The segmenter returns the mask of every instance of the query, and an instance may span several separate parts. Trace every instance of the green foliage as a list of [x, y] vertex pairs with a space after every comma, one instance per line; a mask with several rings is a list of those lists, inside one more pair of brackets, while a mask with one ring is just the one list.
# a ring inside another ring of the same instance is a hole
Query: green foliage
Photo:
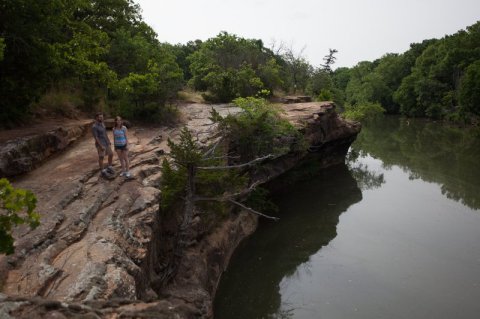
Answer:
[[347, 102], [353, 106], [366, 103], [379, 103], [389, 113], [399, 113], [413, 117], [445, 118], [457, 120], [464, 119], [469, 112], [475, 114], [475, 93], [474, 66], [469, 70], [469, 66], [480, 60], [480, 21], [466, 29], [462, 30], [453, 35], [445, 37], [439, 40], [427, 40], [410, 46], [410, 50], [402, 54], [388, 54], [373, 62], [362, 62], [347, 71], [342, 69], [338, 76], [334, 72], [334, 83], [340, 88], [344, 87]]
[[209, 93], [204, 94], [202, 95], [205, 100], [213, 102], [228, 102], [239, 96], [250, 96], [263, 88], [263, 84], [260, 78], [256, 74], [250, 65], [243, 65], [237, 70], [232, 69], [222, 72], [212, 72], [203, 78], [208, 84]]
[[424, 116], [434, 118], [452, 117], [449, 113], [465, 110], [460, 103], [461, 108], [456, 108], [459, 102], [459, 88], [466, 67], [480, 58], [478, 47], [480, 43], [479, 22], [463, 31], [451, 36], [447, 36], [440, 40], [426, 40], [418, 44], [412, 44], [409, 50], [402, 54], [387, 54], [373, 62], [361, 62], [351, 69], [342, 68], [335, 71], [333, 77], [335, 87], [345, 91], [346, 102], [352, 106], [368, 103], [378, 103], [390, 114], [400, 113], [410, 116]]
[[323, 70], [329, 73], [333, 73], [332, 72], [331, 66], [335, 63], [336, 58], [334, 55], [339, 51], [335, 49], [329, 49], [329, 54], [324, 57], [323, 59], [325, 63], [322, 66]]
[[232, 147], [244, 162], [269, 154], [279, 155], [284, 154], [290, 151], [304, 151], [305, 149], [302, 136], [287, 120], [282, 118], [279, 109], [272, 105], [262, 98], [249, 97], [247, 98], [238, 98], [234, 100], [234, 104], [243, 110], [240, 114], [234, 115], [230, 115], [223, 119], [213, 113], [212, 119], [220, 122], [226, 129], [228, 137], [232, 144]]
[[179, 142], [175, 144], [172, 140], [168, 139], [168, 145], [170, 149], [170, 153], [173, 160], [174, 166], [172, 166], [165, 158], [162, 163], [162, 177], [161, 192], [162, 196], [160, 204], [162, 208], [167, 209], [171, 208], [179, 199], [185, 195], [187, 182], [187, 170], [192, 167], [196, 167], [201, 163], [202, 155], [198, 146], [195, 142], [190, 131], [186, 127], [182, 129]]
[[178, 144], [175, 143], [169, 139], [168, 141], [168, 145], [171, 151], [171, 155], [177, 165], [183, 166], [185, 167], [191, 165], [198, 166], [202, 158], [202, 155], [199, 148], [195, 142], [192, 135], [190, 131], [186, 127], [182, 129], [180, 136], [180, 140]]
[[264, 86], [269, 92], [273, 92], [274, 89], [282, 87], [284, 84], [284, 80], [282, 77], [281, 68], [276, 59], [272, 57], [264, 64], [259, 65], [258, 72], [257, 72], [260, 79]]
[[165, 158], [162, 162], [161, 172], [162, 170], [161, 197], [160, 205], [162, 209], [167, 209], [173, 206], [178, 199], [184, 195], [186, 182], [186, 175], [185, 168], [179, 165], [175, 170], [171, 165]]
[[330, 90], [326, 89], [322, 89], [317, 97], [317, 100], [320, 101], [332, 101], [334, 97], [333, 93]]
[[[177, 65], [175, 56], [168, 46], [159, 44], [154, 31], [143, 22], [140, 13], [140, 7], [131, 0], [117, 0], [95, 1], [85, 0], [49, 1], [18, 0], [2, 3], [0, 11], [0, 56], [4, 56], [0, 61], [0, 98], [2, 102], [0, 116], [1, 126], [7, 126], [19, 121], [29, 114], [31, 105], [47, 92], [55, 90], [67, 83], [76, 83], [78, 90], [82, 92], [83, 108], [87, 111], [97, 110], [102, 103], [112, 103], [111, 109], [129, 115], [149, 118], [163, 106], [168, 98], [173, 96], [183, 82], [181, 69]], [[129, 89], [126, 93], [113, 92], [118, 86]], [[156, 88], [152, 88], [152, 80], [158, 82]], [[134, 92], [138, 84], [140, 92]], [[145, 77], [140, 80], [136, 75]], [[126, 78], [121, 84], [116, 83]]]
[[479, 171], [471, 168], [478, 166], [478, 149], [480, 149], [480, 131], [478, 127], [472, 127], [462, 128], [428, 121], [412, 119], [404, 119], [397, 117], [385, 117], [377, 121], [371, 122], [362, 126], [362, 132], [352, 146], [352, 150], [361, 150], [361, 155], [369, 154], [374, 158], [380, 158], [386, 167], [396, 166], [408, 173], [411, 179], [421, 179], [425, 182], [436, 183], [441, 188], [442, 194], [451, 199], [459, 201], [473, 209], [480, 210], [480, 196]]
[[251, 192], [245, 202], [246, 205], [258, 211], [269, 214], [270, 213], [277, 213], [279, 210], [278, 206], [273, 203], [269, 198], [269, 192], [266, 188], [258, 187]]
[[338, 68], [333, 72], [332, 76], [332, 80], [335, 87], [340, 90], [345, 91], [346, 88], [350, 80], [351, 76], [351, 69], [344, 67], [340, 67], [342, 68]]
[[462, 79], [459, 91], [459, 101], [462, 106], [466, 111], [471, 112], [477, 115], [480, 115], [480, 59], [467, 67], [465, 74]]
[[[219, 145], [215, 148], [215, 152], [207, 157], [202, 153], [189, 130], [185, 128], [181, 132], [178, 143], [168, 140], [174, 165], [173, 166], [165, 160], [162, 164], [162, 208], [169, 208], [183, 196], [188, 195], [187, 186], [190, 191], [194, 189], [195, 197], [204, 198], [219, 198], [244, 191], [249, 181], [249, 173], [242, 171], [237, 168], [221, 169], [213, 169], [228, 166], [228, 162], [234, 162], [238, 160], [232, 155], [237, 154], [239, 163], [244, 163], [267, 154], [273, 154], [282, 155], [291, 150], [306, 151], [298, 131], [291, 126], [288, 121], [281, 118], [278, 110], [261, 98], [248, 98], [238, 98], [233, 102], [244, 111], [239, 114], [222, 118], [219, 113], [212, 109], [211, 120], [218, 123], [220, 129], [229, 142], [229, 156], [225, 156], [225, 150], [226, 144]], [[226, 200], [201, 200], [195, 205], [207, 211], [223, 214], [230, 207]], [[259, 190], [251, 195], [249, 201], [257, 208], [266, 209], [274, 208], [265, 200], [266, 195], [264, 191]], [[188, 178], [194, 179], [194, 188], [188, 182]]]
[[4, 56], [5, 45], [5, 41], [4, 41], [5, 39], [0, 37], [0, 63], [3, 60]]
[[198, 39], [194, 41], [188, 41], [185, 45], [179, 44], [172, 46], [176, 57], [176, 62], [182, 70], [184, 75], [184, 79], [187, 81], [192, 78], [192, 74], [190, 68], [190, 62], [188, 57], [198, 50], [203, 42]]
[[350, 105], [345, 105], [345, 111], [343, 114], [344, 117], [352, 120], [361, 121], [369, 121], [379, 117], [385, 112], [385, 109], [381, 107], [380, 103], [375, 103], [365, 102], [367, 103], [362, 103], [354, 106]]
[[71, 30], [72, 34], [71, 38], [66, 42], [56, 43], [52, 45], [54, 52], [53, 60], [55, 69], [61, 70], [61, 74], [56, 75], [57, 80], [61, 78], [66, 74], [71, 74], [81, 78], [97, 79], [97, 83], [111, 83], [116, 77], [116, 75], [101, 58], [108, 52], [108, 45], [109, 39], [107, 34], [102, 31], [93, 29], [87, 25], [83, 24]]
[[183, 81], [183, 77], [180, 69], [175, 62], [175, 57], [167, 50], [165, 50], [161, 60], [150, 60], [147, 67], [147, 71], [143, 73], [131, 73], [116, 84], [113, 90], [116, 99], [113, 103], [119, 105], [119, 113], [126, 117], [146, 120], [155, 118], [161, 111], [167, 100], [175, 97], [177, 92], [181, 87]]
[[345, 89], [347, 103], [354, 105], [368, 100], [365, 90], [365, 77], [372, 72], [373, 66], [372, 62], [364, 61], [359, 63], [355, 67], [351, 69], [349, 81]]
[[29, 103], [39, 96], [44, 88], [49, 84], [52, 78], [57, 77], [58, 70], [55, 66], [56, 62], [55, 50], [53, 46], [56, 42], [65, 42], [64, 28], [68, 23], [70, 13], [67, 9], [67, 4], [62, 1], [47, 2], [28, 0], [20, 0], [18, 1], [3, 1], [0, 10], [0, 35], [4, 40], [5, 49], [3, 59], [0, 63], [0, 98], [1, 102], [0, 121], [2, 126], [19, 120], [27, 114]]
[[[182, 197], [185, 195], [186, 191], [188, 169], [192, 167], [195, 173], [194, 178], [196, 196], [203, 197], [213, 198], [222, 196], [226, 193], [235, 193], [247, 186], [248, 178], [239, 174], [238, 170], [234, 169], [218, 170], [206, 170], [196, 169], [200, 166], [205, 167], [224, 166], [226, 157], [222, 156], [222, 152], [219, 148], [216, 154], [209, 158], [203, 156], [191, 133], [188, 129], [184, 128], [181, 133], [178, 144], [168, 139], [168, 144], [171, 150], [171, 156], [175, 165], [174, 167], [165, 159], [162, 164], [162, 184], [161, 188], [162, 198], [161, 204], [162, 208], [169, 208]], [[218, 213], [223, 213], [228, 206], [217, 201], [207, 201], [197, 204], [206, 211]]]
[[27, 224], [32, 228], [36, 228], [39, 224], [40, 215], [34, 211], [36, 206], [36, 198], [34, 194], [28, 190], [16, 189], [9, 183], [7, 179], [3, 178], [0, 181], [0, 253], [12, 254], [14, 252], [13, 239], [11, 233], [13, 227], [18, 225]]
[[[232, 194], [237, 193], [245, 189], [248, 184], [248, 174], [240, 174], [239, 169], [226, 169], [224, 170], [198, 170], [195, 180], [195, 187], [198, 196], [212, 198], [224, 196], [226, 194]], [[213, 213], [219, 215], [219, 217], [225, 216], [231, 207], [230, 203], [218, 201], [199, 201], [197, 204], [203, 211]], [[202, 162], [202, 166], [209, 167], [222, 166], [226, 164], [224, 159], [211, 159]], [[221, 156], [221, 151], [215, 154]]]
[[398, 106], [393, 102], [392, 95], [393, 90], [399, 85], [398, 80], [393, 77], [400, 71], [393, 67], [401, 64], [400, 59], [397, 55], [389, 54], [374, 62], [361, 62], [351, 69], [347, 75], [344, 70], [340, 80], [343, 80], [341, 86], [345, 85], [345, 80], [348, 75], [348, 82], [345, 87], [346, 97], [346, 103], [353, 105], [368, 103], [379, 103], [390, 113], [394, 113], [398, 112]]
[[281, 57], [284, 64], [283, 68], [284, 88], [287, 92], [291, 92], [296, 95], [299, 92], [305, 92], [314, 69], [308, 62], [300, 53], [296, 54], [291, 50], [287, 50]]
[[[333, 88], [333, 84], [332, 77], [330, 73], [321, 69], [317, 69], [312, 75], [310, 79], [306, 89], [307, 93], [313, 96], [319, 96], [323, 90], [325, 92], [327, 91], [331, 92]], [[332, 97], [330, 100], [333, 100], [333, 95]]]
[[190, 62], [190, 69], [192, 76], [189, 82], [194, 89], [209, 92], [203, 96], [207, 100], [215, 102], [230, 102], [233, 98], [250, 96], [259, 90], [266, 88], [272, 91], [281, 83], [279, 67], [276, 62], [272, 53], [265, 49], [261, 40], [246, 39], [222, 32], [218, 35], [200, 44], [199, 48], [187, 58]]
[[410, 74], [402, 80], [400, 87], [394, 92], [393, 97], [396, 103], [400, 104], [400, 112], [405, 115], [411, 116], [415, 116], [417, 112], [416, 107], [416, 103], [415, 84], [416, 80], [412, 74]]
[[115, 70], [119, 78], [123, 78], [127, 76], [131, 73], [141, 73], [148, 70], [148, 64], [155, 56], [156, 42], [152, 43], [141, 34], [135, 33], [135, 30], [121, 28], [114, 31], [111, 36], [110, 47], [107, 57], [107, 62], [111, 69]]
[[47, 112], [50, 114], [54, 114], [63, 116], [69, 118], [74, 118], [76, 114], [76, 110], [82, 107], [84, 102], [81, 97], [79, 92], [71, 91], [70, 93], [65, 87], [61, 90], [53, 90], [49, 91], [41, 97], [39, 101], [33, 106], [36, 108], [42, 109], [43, 112]]

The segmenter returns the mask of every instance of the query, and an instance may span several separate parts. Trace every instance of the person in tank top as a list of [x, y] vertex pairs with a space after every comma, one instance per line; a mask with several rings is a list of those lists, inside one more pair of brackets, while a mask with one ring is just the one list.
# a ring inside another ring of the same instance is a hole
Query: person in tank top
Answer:
[[127, 128], [123, 124], [123, 119], [118, 115], [115, 119], [115, 124], [113, 129], [113, 133], [114, 147], [120, 161], [122, 169], [120, 176], [123, 176], [127, 178], [131, 178], [131, 174], [129, 170], [128, 147]]

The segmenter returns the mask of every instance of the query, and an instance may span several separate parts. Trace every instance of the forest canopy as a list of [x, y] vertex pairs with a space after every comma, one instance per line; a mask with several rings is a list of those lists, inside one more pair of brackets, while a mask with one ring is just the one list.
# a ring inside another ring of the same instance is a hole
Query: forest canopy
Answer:
[[324, 58], [325, 63], [319, 66], [312, 66], [301, 53], [283, 43], [266, 46], [260, 39], [249, 39], [223, 31], [206, 41], [192, 40], [185, 44], [160, 43], [153, 29], [143, 21], [140, 7], [132, 0], [68, 0], [46, 1], [19, 0], [0, 2], [0, 126], [7, 127], [26, 121], [42, 109], [67, 116], [77, 109], [90, 114], [100, 110], [134, 119], [161, 121], [164, 107], [176, 98], [179, 91], [187, 87], [200, 92], [207, 102], [229, 102], [240, 97], [255, 96], [260, 90], [272, 94], [308, 94], [319, 100], [332, 100], [352, 114], [377, 113], [400, 114], [413, 117], [426, 117], [466, 122], [478, 119], [480, 112], [480, 22], [440, 39], [432, 39], [412, 44], [405, 53], [388, 53], [374, 61], [363, 61], [351, 68], [334, 68], [336, 49], [329, 49]]

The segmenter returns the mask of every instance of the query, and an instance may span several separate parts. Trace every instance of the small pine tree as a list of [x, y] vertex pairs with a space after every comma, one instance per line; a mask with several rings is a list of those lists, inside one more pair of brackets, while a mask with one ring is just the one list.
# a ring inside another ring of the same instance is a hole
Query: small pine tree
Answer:
[[329, 49], [329, 54], [324, 57], [323, 59], [325, 62], [325, 63], [321, 65], [324, 70], [330, 73], [332, 73], [332, 71], [331, 67], [335, 62], [336, 58], [334, 55], [339, 51], [335, 49]]

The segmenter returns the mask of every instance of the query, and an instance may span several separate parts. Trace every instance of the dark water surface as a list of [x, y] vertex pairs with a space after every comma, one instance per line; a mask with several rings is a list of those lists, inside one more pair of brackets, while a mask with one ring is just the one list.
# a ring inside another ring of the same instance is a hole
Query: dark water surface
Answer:
[[223, 276], [215, 303], [215, 315], [216, 319], [295, 318], [317, 318], [334, 319], [357, 318], [436, 318], [479, 319], [480, 312], [480, 134], [471, 130], [450, 128], [434, 123], [386, 117], [382, 122], [364, 127], [348, 156], [346, 165], [339, 165], [319, 172], [312, 178], [297, 183], [273, 198], [279, 209], [280, 222], [262, 221], [258, 231], [242, 245], [232, 260], [231, 266]]

